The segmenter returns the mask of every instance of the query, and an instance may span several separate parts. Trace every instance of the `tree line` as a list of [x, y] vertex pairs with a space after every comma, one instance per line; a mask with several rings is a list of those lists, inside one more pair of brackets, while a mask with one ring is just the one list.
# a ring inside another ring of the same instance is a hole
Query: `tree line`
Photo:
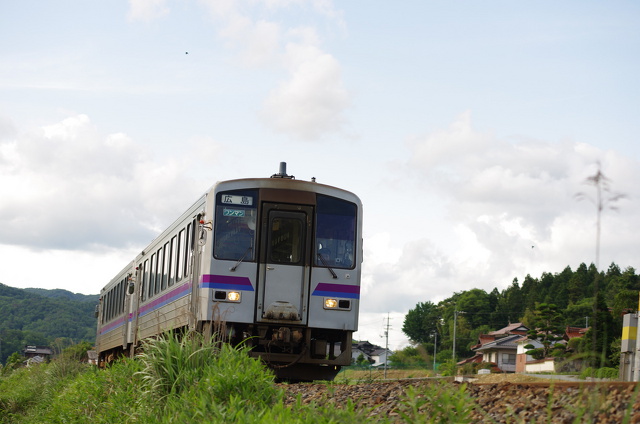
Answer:
[[568, 265], [563, 271], [553, 274], [545, 271], [538, 279], [528, 274], [521, 283], [515, 278], [510, 286], [501, 291], [495, 288], [490, 292], [480, 289], [458, 292], [437, 304], [429, 301], [419, 303], [405, 315], [402, 331], [414, 344], [404, 355], [400, 353], [396, 359], [411, 360], [406, 356], [421, 357], [426, 360], [428, 355], [436, 349], [439, 362], [454, 357], [454, 345], [456, 358], [467, 358], [473, 356], [472, 346], [477, 344], [479, 335], [505, 327], [511, 323], [520, 322], [533, 329], [541, 305], [553, 305], [558, 313], [556, 319], [559, 326], [589, 328], [583, 347], [608, 362], [614, 362], [619, 353], [619, 342], [622, 330], [622, 314], [638, 309], [640, 278], [632, 266], [622, 270], [613, 262], [606, 271], [599, 271], [593, 263], [589, 266], [583, 263], [574, 271]]

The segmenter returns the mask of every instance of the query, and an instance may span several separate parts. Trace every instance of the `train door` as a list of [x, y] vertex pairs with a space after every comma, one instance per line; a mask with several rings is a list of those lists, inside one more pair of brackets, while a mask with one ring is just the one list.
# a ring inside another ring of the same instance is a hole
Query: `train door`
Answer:
[[262, 261], [263, 265], [259, 284], [261, 300], [258, 304], [258, 321], [275, 321], [307, 324], [307, 301], [309, 294], [310, 251], [313, 208], [308, 206], [271, 204], [267, 203], [263, 208]]
[[123, 338], [122, 345], [123, 349], [126, 349], [130, 340], [131, 328], [130, 311], [131, 313], [131, 296], [129, 290], [129, 284], [133, 282], [132, 274], [128, 274], [125, 279], [121, 281], [118, 288], [121, 298], [122, 305], [123, 325]]

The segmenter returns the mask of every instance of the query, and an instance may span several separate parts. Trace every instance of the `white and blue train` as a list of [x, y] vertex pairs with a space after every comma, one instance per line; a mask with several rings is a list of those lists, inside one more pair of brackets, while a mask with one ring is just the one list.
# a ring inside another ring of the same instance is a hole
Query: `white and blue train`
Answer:
[[362, 203], [356, 195], [345, 190], [311, 181], [302, 181], [286, 174], [286, 164], [281, 162], [279, 172], [268, 178], [237, 179], [217, 183], [164, 231], [102, 289], [97, 312], [98, 317], [96, 346], [101, 364], [119, 355], [133, 355], [141, 340], [175, 329], [222, 335], [232, 344], [243, 342], [251, 346], [251, 354], [270, 366], [279, 378], [295, 380], [333, 379], [341, 367], [351, 363], [352, 334], [358, 327], [362, 254]]

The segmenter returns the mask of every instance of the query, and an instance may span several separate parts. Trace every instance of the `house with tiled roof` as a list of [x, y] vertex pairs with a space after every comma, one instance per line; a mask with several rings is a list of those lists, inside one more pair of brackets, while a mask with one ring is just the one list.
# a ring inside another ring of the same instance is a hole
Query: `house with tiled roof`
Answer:
[[393, 351], [390, 350], [385, 348], [379, 348], [374, 351], [371, 355], [371, 359], [374, 361], [372, 365], [374, 366], [378, 366], [383, 365], [388, 363], [388, 357], [392, 355]]
[[518, 341], [525, 338], [529, 329], [521, 323], [513, 323], [501, 329], [484, 334], [479, 335], [478, 344], [472, 347], [476, 354], [474, 362], [478, 362], [478, 355], [482, 355], [481, 362], [488, 362], [495, 363], [500, 370], [504, 372], [515, 372], [517, 355]]
[[512, 335], [517, 334], [525, 337], [529, 330], [526, 326], [521, 323], [513, 323], [501, 329], [484, 334], [479, 335], [478, 343], [470, 348], [474, 350], [488, 343], [493, 342], [499, 339], [508, 335]]
[[375, 366], [383, 364], [387, 362], [387, 357], [394, 353], [392, 351], [373, 344], [367, 341], [360, 341], [352, 344], [352, 363], [356, 363], [361, 354], [369, 363]]
[[38, 346], [30, 345], [24, 347], [23, 354], [26, 359], [27, 364], [37, 363], [41, 363], [49, 360], [53, 354], [53, 350], [47, 346]]
[[571, 339], [578, 337], [583, 337], [589, 329], [589, 326], [588, 328], [576, 327], [567, 326], [564, 333], [563, 338], [564, 340], [568, 341]]
[[516, 359], [518, 344], [516, 343], [524, 337], [524, 336], [517, 334], [513, 334], [509, 335], [506, 335], [488, 343], [486, 343], [474, 350], [483, 355], [483, 362], [488, 362], [495, 363], [500, 370], [504, 372], [516, 372]]
[[488, 335], [498, 336], [503, 335], [511, 335], [513, 334], [526, 335], [529, 330], [530, 329], [523, 324], [519, 322], [517, 323], [512, 323], [505, 327], [501, 329], [494, 331], [488, 333]]

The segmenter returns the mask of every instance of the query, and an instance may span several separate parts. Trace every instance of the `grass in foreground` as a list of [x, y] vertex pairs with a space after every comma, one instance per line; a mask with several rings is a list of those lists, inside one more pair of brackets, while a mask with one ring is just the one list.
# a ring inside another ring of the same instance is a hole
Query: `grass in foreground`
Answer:
[[[199, 334], [189, 334], [179, 337], [173, 334], [167, 335], [147, 343], [142, 354], [135, 360], [125, 359], [104, 370], [63, 358], [49, 363], [0, 374], [0, 423], [171, 423], [178, 422], [201, 423], [300, 423], [323, 424], [344, 422], [405, 423], [469, 423], [479, 411], [479, 407], [463, 385], [456, 386], [439, 383], [408, 389], [400, 402], [399, 415], [391, 418], [382, 416], [368, 417], [370, 410], [358, 408], [351, 400], [341, 407], [306, 404], [299, 398], [293, 406], [284, 406], [284, 393], [274, 382], [274, 375], [258, 361], [249, 357], [244, 349], [205, 340]], [[593, 406], [576, 410], [578, 416], [587, 419], [596, 415]], [[495, 422], [485, 413], [483, 422]], [[523, 422], [514, 418], [512, 422]]]

